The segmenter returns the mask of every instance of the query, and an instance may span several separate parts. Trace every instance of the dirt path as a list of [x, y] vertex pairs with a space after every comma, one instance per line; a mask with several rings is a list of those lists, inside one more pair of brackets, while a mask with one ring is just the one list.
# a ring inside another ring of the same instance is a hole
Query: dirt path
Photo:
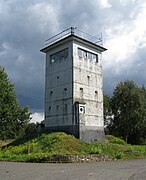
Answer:
[[108, 162], [88, 163], [84, 163], [60, 164], [56, 164], [42, 163], [38, 164], [34, 163], [28, 163], [6, 162], [0, 162], [0, 180], [146, 180], [146, 159], [140, 159], [138, 160], [119, 161], [113, 162]]

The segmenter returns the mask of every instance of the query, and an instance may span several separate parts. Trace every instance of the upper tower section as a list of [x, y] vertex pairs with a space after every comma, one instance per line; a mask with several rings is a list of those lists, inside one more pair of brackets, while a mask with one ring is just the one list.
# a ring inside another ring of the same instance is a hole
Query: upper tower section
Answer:
[[83, 43], [88, 45], [86, 46], [90, 46], [97, 49], [101, 52], [103, 52], [107, 50], [107, 49], [102, 46], [102, 38], [98, 38], [93, 36], [78, 29], [78, 28], [71, 27], [67, 29], [46, 40], [45, 43], [45, 47], [40, 50], [42, 52], [46, 53], [52, 49], [53, 48], [61, 45], [65, 43], [66, 42], [68, 42], [73, 40]]

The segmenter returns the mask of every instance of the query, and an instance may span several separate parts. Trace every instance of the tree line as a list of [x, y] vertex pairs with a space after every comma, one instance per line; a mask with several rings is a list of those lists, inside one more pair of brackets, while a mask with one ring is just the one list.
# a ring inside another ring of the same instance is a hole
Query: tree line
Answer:
[[138, 144], [145, 143], [146, 141], [146, 88], [142, 85], [140, 88], [134, 81], [128, 80], [127, 80], [119, 82], [114, 90], [112, 97], [110, 97], [106, 95], [104, 97], [104, 116], [105, 132], [116, 136], [121, 137], [128, 143], [134, 144]]
[[[146, 143], [146, 88], [143, 86], [139, 87], [134, 81], [128, 80], [119, 82], [114, 90], [112, 97], [105, 95], [104, 98], [104, 115], [105, 133], [114, 135], [118, 137], [122, 137], [127, 143], [135, 144]], [[24, 131], [30, 131], [29, 129], [30, 115], [29, 108], [27, 107], [22, 108], [19, 103], [14, 90], [14, 85], [9, 79], [7, 74], [4, 69], [0, 65], [0, 139], [12, 139], [22, 135]]]
[[4, 69], [0, 65], [0, 139], [4, 140], [9, 139], [13, 139], [21, 135], [24, 131], [30, 120], [30, 115], [29, 108], [27, 107], [22, 108], [20, 105], [18, 100], [17, 99], [14, 89], [14, 85], [9, 79], [7, 74]]

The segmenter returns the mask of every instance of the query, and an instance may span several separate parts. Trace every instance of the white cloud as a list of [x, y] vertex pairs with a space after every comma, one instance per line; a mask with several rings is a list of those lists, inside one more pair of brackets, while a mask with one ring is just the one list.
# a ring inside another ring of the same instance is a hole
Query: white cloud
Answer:
[[[48, 31], [48, 35], [50, 32], [54, 32], [59, 25], [58, 16], [59, 18], [58, 14], [59, 10], [58, 11], [58, 7], [57, 5], [55, 6], [49, 2], [45, 1], [47, 2], [43, 2], [37, 3], [34, 5], [30, 7], [29, 6], [30, 18], [29, 20], [33, 22], [34, 20], [38, 23], [36, 25], [39, 29], [41, 33], [43, 33], [47, 31]], [[38, 25], [39, 23], [39, 27]]]
[[[119, 66], [120, 64], [120, 62], [126, 63], [128, 65], [132, 60], [130, 57], [136, 52], [138, 48], [146, 46], [146, 25], [145, 21], [146, 17], [146, 13], [145, 9], [146, 7], [146, 3], [144, 3], [138, 13], [135, 19], [128, 20], [128, 23], [127, 21], [121, 22], [113, 27], [108, 27], [110, 28], [106, 30], [107, 39], [105, 45], [109, 50], [104, 56], [105, 62], [104, 66], [107, 68], [110, 66]], [[128, 58], [128, 63], [127, 61]]]
[[109, 0], [100, 0], [99, 2], [101, 6], [101, 8], [110, 8], [111, 7], [111, 3], [110, 5]]
[[31, 117], [32, 118], [30, 122], [32, 123], [41, 122], [43, 119], [44, 121], [44, 114], [42, 113], [38, 113], [36, 112], [32, 114]]

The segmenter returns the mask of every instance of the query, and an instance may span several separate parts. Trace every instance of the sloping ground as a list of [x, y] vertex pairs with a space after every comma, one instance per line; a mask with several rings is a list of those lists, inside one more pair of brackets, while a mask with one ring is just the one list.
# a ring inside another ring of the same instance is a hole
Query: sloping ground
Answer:
[[[36, 138], [27, 141], [22, 144], [21, 143], [14, 146], [11, 142], [11, 146], [3, 147], [1, 147], [0, 152], [0, 160], [16, 161], [37, 162], [82, 162], [101, 161], [117, 159], [138, 158], [142, 158], [146, 157], [146, 146], [134, 146], [126, 144], [124, 141], [118, 138], [111, 136], [107, 136], [107, 137], [104, 143], [95, 142], [93, 143], [85, 143], [80, 141], [74, 137], [61, 132], [57, 132], [55, 133], [47, 134], [43, 134], [40, 136]], [[18, 139], [17, 142], [19, 142]]]

